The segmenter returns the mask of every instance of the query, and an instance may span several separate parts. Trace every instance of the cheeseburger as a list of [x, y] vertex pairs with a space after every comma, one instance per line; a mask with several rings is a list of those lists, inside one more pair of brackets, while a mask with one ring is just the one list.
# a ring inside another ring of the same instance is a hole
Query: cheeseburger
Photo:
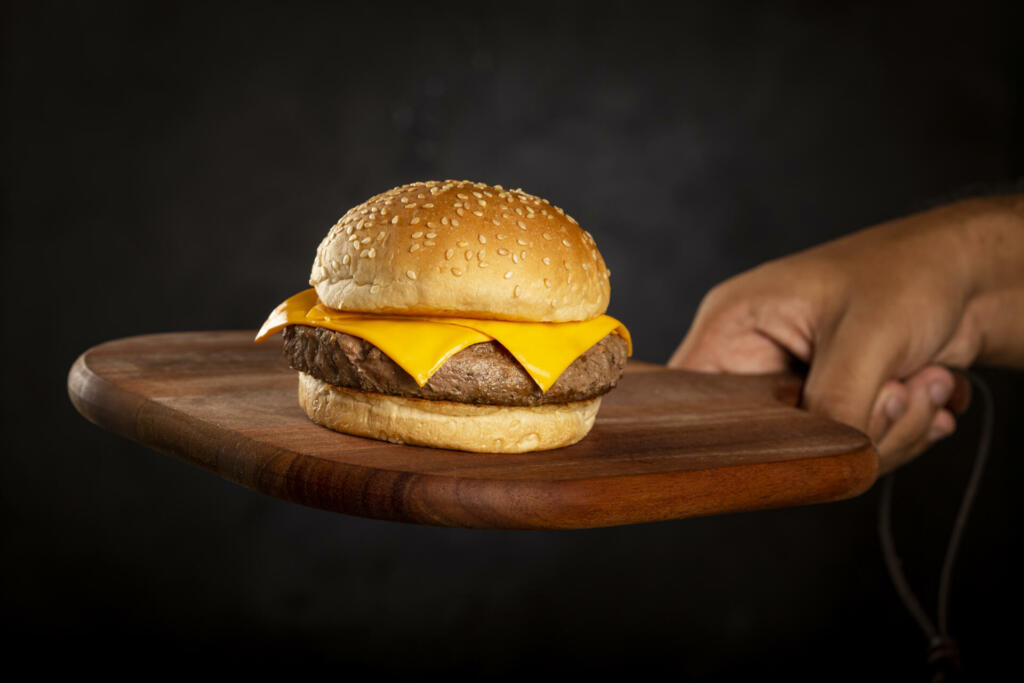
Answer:
[[603, 395], [615, 386], [632, 351], [629, 333], [620, 322], [604, 314], [610, 297], [609, 271], [591, 236], [560, 208], [527, 193], [472, 181], [414, 182], [380, 194], [349, 210], [330, 230], [317, 249], [308, 289], [286, 300], [273, 311], [255, 338], [258, 342], [283, 329], [285, 357], [299, 375], [299, 403], [311, 420], [336, 431], [393, 442], [480, 452], [521, 452], [565, 447], [582, 439], [593, 425]]

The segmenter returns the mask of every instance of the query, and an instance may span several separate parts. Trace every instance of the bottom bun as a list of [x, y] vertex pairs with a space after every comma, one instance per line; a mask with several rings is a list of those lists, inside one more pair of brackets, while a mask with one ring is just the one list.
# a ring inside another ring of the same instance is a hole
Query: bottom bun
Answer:
[[517, 453], [558, 448], [578, 442], [591, 430], [601, 403], [601, 397], [579, 402], [531, 407], [482, 405], [418, 399], [362, 392], [333, 386], [300, 371], [298, 395], [300, 404], [311, 420], [335, 431], [392, 442], [478, 452]]

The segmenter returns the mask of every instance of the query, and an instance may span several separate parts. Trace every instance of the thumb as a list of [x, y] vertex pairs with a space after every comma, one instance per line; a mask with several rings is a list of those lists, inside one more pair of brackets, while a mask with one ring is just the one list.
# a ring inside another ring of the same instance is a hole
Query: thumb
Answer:
[[852, 426], [862, 431], [867, 431], [877, 397], [884, 383], [894, 376], [900, 360], [896, 345], [885, 335], [880, 332], [886, 328], [875, 315], [868, 318], [851, 314], [844, 317], [832, 332], [821, 339], [815, 350], [804, 389], [803, 405], [810, 411]]

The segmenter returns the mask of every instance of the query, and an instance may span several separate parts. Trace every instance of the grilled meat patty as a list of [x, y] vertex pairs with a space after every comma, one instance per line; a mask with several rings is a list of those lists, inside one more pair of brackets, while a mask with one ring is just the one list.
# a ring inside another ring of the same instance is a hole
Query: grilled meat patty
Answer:
[[323, 328], [293, 324], [284, 329], [284, 352], [291, 367], [333, 385], [370, 393], [390, 394], [405, 397], [492, 405], [531, 406], [587, 400], [604, 394], [615, 386], [626, 364], [628, 343], [616, 334], [609, 334], [573, 362], [546, 393], [542, 391], [516, 359], [496, 341], [474, 344], [453, 355], [422, 387], [405, 371], [375, 346], [357, 337]]

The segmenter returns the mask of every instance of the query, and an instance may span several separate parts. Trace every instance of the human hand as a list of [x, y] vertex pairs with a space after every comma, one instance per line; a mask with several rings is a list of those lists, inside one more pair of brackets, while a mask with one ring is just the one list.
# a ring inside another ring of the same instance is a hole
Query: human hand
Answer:
[[794, 357], [810, 365], [803, 396], [803, 407], [865, 431], [876, 445], [883, 473], [897, 468], [955, 429], [954, 413], [946, 407], [958, 383], [949, 367], [968, 367], [984, 348], [987, 315], [993, 303], [979, 271], [985, 271], [985, 236], [977, 231], [975, 218], [987, 210], [970, 201], [883, 224], [754, 268], [713, 288], [704, 298], [689, 332], [670, 360], [668, 366], [706, 372], [765, 373], [786, 370]]

